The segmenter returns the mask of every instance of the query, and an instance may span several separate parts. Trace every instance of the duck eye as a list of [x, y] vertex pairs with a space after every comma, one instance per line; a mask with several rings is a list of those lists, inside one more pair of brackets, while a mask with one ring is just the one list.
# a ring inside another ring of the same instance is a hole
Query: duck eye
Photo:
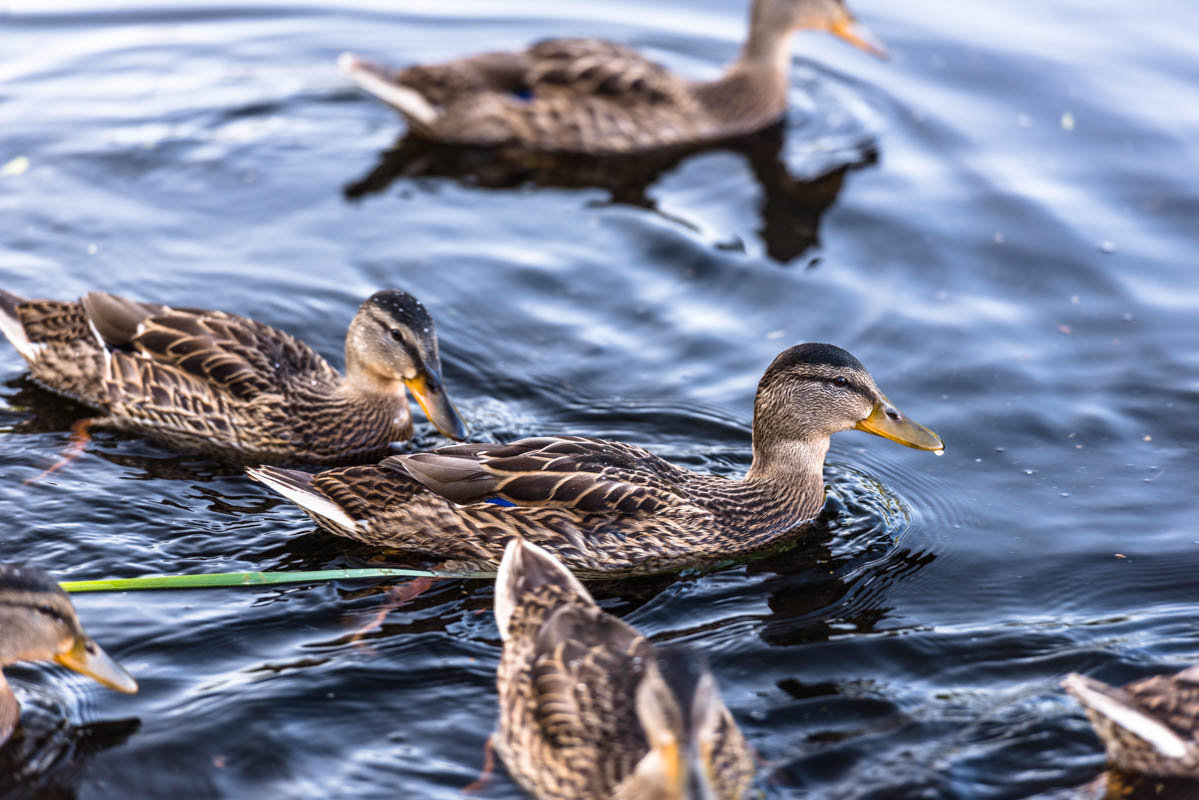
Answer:
[[835, 386], [840, 387], [844, 387], [848, 386], [848, 379], [843, 376], [837, 376], [833, 378], [832, 382]]
[[403, 335], [401, 330], [397, 328], [392, 328], [388, 331], [392, 339], [397, 342], [401, 342], [403, 339]]

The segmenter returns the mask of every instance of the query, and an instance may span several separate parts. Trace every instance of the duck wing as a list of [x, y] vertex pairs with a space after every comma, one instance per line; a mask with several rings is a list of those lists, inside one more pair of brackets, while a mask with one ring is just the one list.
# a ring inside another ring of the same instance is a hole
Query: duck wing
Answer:
[[684, 90], [686, 85], [661, 65], [648, 59], [636, 50], [625, 45], [600, 39], [580, 38], [560, 38], [538, 41], [525, 52], [528, 62], [526, 81], [534, 94], [568, 92], [578, 95], [605, 97], [615, 102], [634, 103], [646, 102], [651, 103], [662, 102]]
[[559, 507], [586, 513], [610, 511], [637, 516], [653, 514], [671, 505], [691, 505], [682, 487], [692, 474], [637, 446], [586, 437], [560, 436], [527, 438], [504, 445], [490, 444], [455, 445], [424, 453], [388, 457], [383, 463], [401, 469], [428, 489], [458, 504], [470, 504], [498, 498], [522, 506]]
[[[140, 362], [134, 371], [147, 383], [144, 394], [151, 395], [154, 381], [175, 385], [166, 376], [176, 370], [246, 402], [264, 394], [286, 393], [289, 385], [335, 384], [341, 377], [320, 355], [295, 337], [259, 322], [224, 312], [141, 303], [101, 292], [92, 292], [83, 298], [82, 305], [91, 325], [110, 348], [130, 351]], [[133, 375], [126, 369], [120, 371], [127, 381]]]

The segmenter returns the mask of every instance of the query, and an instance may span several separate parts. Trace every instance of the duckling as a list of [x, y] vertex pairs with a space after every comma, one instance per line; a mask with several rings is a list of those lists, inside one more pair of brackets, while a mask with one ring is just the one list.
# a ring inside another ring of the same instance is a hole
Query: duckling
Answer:
[[572, 38], [541, 41], [522, 52], [487, 53], [446, 63], [391, 70], [348, 53], [341, 55], [338, 66], [364, 89], [400, 112], [415, 135], [442, 142], [477, 145], [513, 145], [527, 149], [597, 154], [634, 152], [721, 140], [757, 131], [780, 119], [786, 111], [791, 34], [802, 29], [824, 30], [882, 58], [886, 52], [857, 24], [842, 0], [753, 0], [748, 36], [739, 56], [716, 81], [698, 82], [679, 77], [625, 45], [594, 39]]
[[504, 444], [466, 444], [384, 459], [378, 465], [328, 470], [317, 474], [267, 467], [247, 470], [249, 475], [296, 503], [325, 530], [371, 544], [448, 560], [447, 569], [495, 569], [510, 538], [521, 538], [545, 548], [579, 575], [606, 576], [670, 571], [707, 561], [741, 557], [790, 542], [802, 534], [823, 505], [823, 465], [832, 433], [857, 428], [917, 449], [939, 451], [945, 446], [935, 433], [908, 419], [892, 405], [860, 362], [845, 350], [828, 344], [807, 343], [782, 352], [769, 367], [758, 385], [752, 431], [753, 462], [744, 478], [730, 478], [693, 472], [668, 462], [635, 445], [577, 436], [542, 436]]
[[496, 679], [501, 713], [494, 746], [516, 782], [538, 800], [734, 800], [743, 796], [753, 776], [753, 763], [749, 747], [718, 692], [715, 680], [700, 660], [681, 648], [658, 648], [627, 624], [600, 609], [580, 582], [547, 551], [514, 537], [507, 544], [496, 581], [495, 616], [504, 647]]
[[19, 720], [19, 705], [2, 672], [2, 667], [21, 661], [51, 660], [90, 677], [109, 688], [126, 693], [135, 693], [138, 689], [136, 681], [86, 634], [66, 593], [44, 572], [33, 567], [0, 563], [0, 745], [7, 741]]
[[345, 344], [346, 374], [342, 376], [311, 348], [289, 334], [253, 320], [228, 313], [139, 302], [103, 292], [90, 292], [79, 301], [27, 300], [0, 289], [0, 328], [29, 366], [32, 378], [44, 387], [105, 412], [94, 424], [144, 434], [176, 448], [243, 462], [311, 462], [327, 464], [361, 462], [384, 455], [389, 443], [411, 437], [412, 421], [404, 386], [413, 393], [430, 420], [447, 437], [463, 440], [468, 432], [443, 387], [435, 324], [422, 303], [399, 290], [380, 290], [364, 302], [350, 324]]
[[1128, 773], [1199, 780], [1199, 664], [1168, 676], [1153, 676], [1118, 687], [1075, 673], [1068, 675], [1061, 685], [1082, 705], [1096, 732], [1105, 745], [1109, 759], [1118, 769]]

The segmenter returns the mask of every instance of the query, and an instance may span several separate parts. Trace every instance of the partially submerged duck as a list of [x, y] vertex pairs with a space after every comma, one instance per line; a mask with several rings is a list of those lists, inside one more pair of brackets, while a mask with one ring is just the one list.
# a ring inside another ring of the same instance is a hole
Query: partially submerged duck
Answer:
[[719, 694], [713, 676], [694, 655], [676, 648], [658, 648], [630, 626], [599, 608], [580, 582], [545, 550], [514, 538], [507, 545], [496, 582], [495, 613], [504, 648], [497, 676], [500, 718], [493, 744], [516, 782], [538, 800], [734, 800], [743, 796], [753, 776], [753, 762], [747, 743]]
[[1073, 672], [1063, 680], [1064, 689], [1079, 701], [1106, 748], [1110, 762], [1124, 772], [1168, 778], [1172, 777], [1199, 780], [1199, 664], [1172, 675], [1153, 676], [1118, 687]]
[[[44, 571], [28, 566], [0, 564], [0, 668], [17, 662], [51, 660], [94, 679], [109, 688], [134, 694], [138, 689], [136, 681], [86, 634], [66, 593]], [[0, 745], [9, 738], [19, 719], [19, 705], [1, 670], [0, 672]]]
[[786, 112], [791, 34], [804, 29], [826, 31], [879, 56], [886, 54], [856, 22], [842, 0], [753, 0], [748, 37], [737, 59], [714, 81], [693, 81], [679, 77], [625, 45], [597, 39], [554, 39], [535, 43], [524, 51], [487, 53], [446, 63], [393, 70], [345, 53], [338, 65], [364, 89], [400, 112], [415, 135], [442, 142], [477, 145], [514, 145], [530, 149], [588, 153], [628, 153], [725, 139], [757, 131], [777, 121]]
[[454, 568], [495, 569], [510, 538], [522, 538], [551, 552], [575, 572], [599, 576], [667, 571], [706, 561], [738, 557], [786, 543], [800, 535], [824, 503], [823, 465], [832, 434], [849, 429], [863, 430], [917, 449], [939, 451], [944, 447], [938, 435], [906, 418], [891, 404], [859, 361], [840, 347], [809, 343], [787, 349], [774, 360], [760, 381], [755, 400], [751, 466], [744, 478], [734, 479], [688, 471], [634, 445], [576, 436], [536, 437], [505, 444], [467, 444], [387, 458], [377, 465], [329, 470], [315, 474], [271, 467], [250, 469], [247, 473], [298, 505], [326, 530], [367, 543], [448, 560]]
[[289, 334], [259, 322], [229, 313], [139, 302], [103, 292], [91, 292], [78, 301], [29, 300], [0, 289], [0, 328], [30, 367], [32, 378], [42, 386], [104, 412], [93, 424], [145, 434], [177, 448], [245, 462], [290, 463], [300, 461], [330, 464], [359, 462], [382, 456], [390, 442], [409, 439], [413, 425], [404, 386], [411, 390], [433, 424], [445, 435], [461, 441], [468, 432], [443, 387], [437, 339], [432, 319], [423, 305], [409, 294], [394, 289], [377, 292], [362, 304], [349, 326], [345, 344], [346, 375], [340, 374], [310, 347]]

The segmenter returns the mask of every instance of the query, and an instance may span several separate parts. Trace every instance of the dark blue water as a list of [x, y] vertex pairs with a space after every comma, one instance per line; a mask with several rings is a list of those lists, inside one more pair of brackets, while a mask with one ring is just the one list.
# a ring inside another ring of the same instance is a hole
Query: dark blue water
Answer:
[[[772, 356], [795, 341], [833, 341], [861, 357], [893, 402], [947, 440], [940, 459], [853, 432], [835, 437], [827, 471], [831, 497], [819, 534], [782, 557], [674, 580], [632, 581], [598, 589], [605, 605], [659, 641], [683, 641], [707, 654], [729, 705], [765, 764], [759, 786], [769, 798], [1048, 798], [1091, 780], [1105, 761], [1079, 710], [1056, 686], [1073, 669], [1118, 683], [1199, 660], [1199, 532], [1194, 523], [1199, 427], [1199, 288], [1192, 256], [1199, 233], [1196, 8], [1181, 0], [1141, 7], [1108, 2], [852, 4], [895, 55], [885, 64], [818, 34], [798, 37], [788, 124], [747, 145], [624, 173], [393, 151], [402, 123], [338, 76], [333, 61], [343, 48], [390, 60], [435, 60], [570, 33], [627, 40], [681, 71], [709, 76], [736, 53], [745, 12], [738, 2], [470, 3], [63, 6], [22, 1], [0, 8], [0, 276], [9, 291], [68, 299], [93, 289], [247, 314], [300, 335], [338, 364], [345, 328], [359, 301], [380, 287], [403, 287], [422, 299], [438, 321], [447, 384], [475, 432], [497, 440], [556, 431], [626, 439], [696, 468], [732, 473], [747, 467], [753, 388]], [[87, 628], [138, 677], [143, 691], [131, 699], [49, 667], [10, 670], [26, 711], [20, 736], [0, 751], [0, 795], [17, 797], [332, 796], [455, 798], [477, 775], [495, 714], [494, 669], [500, 655], [487, 583], [447, 582], [399, 608], [358, 640], [351, 633], [385, 606], [382, 584], [77, 596]], [[16, 352], [0, 346], [0, 560], [28, 560], [66, 578], [373, 565], [377, 553], [315, 530], [304, 515], [226, 466], [104, 431], [68, 471], [22, 486], [55, 459], [84, 410], [30, 386]], [[483, 797], [519, 797], [501, 772]], [[416, 446], [441, 442], [425, 423]]]

